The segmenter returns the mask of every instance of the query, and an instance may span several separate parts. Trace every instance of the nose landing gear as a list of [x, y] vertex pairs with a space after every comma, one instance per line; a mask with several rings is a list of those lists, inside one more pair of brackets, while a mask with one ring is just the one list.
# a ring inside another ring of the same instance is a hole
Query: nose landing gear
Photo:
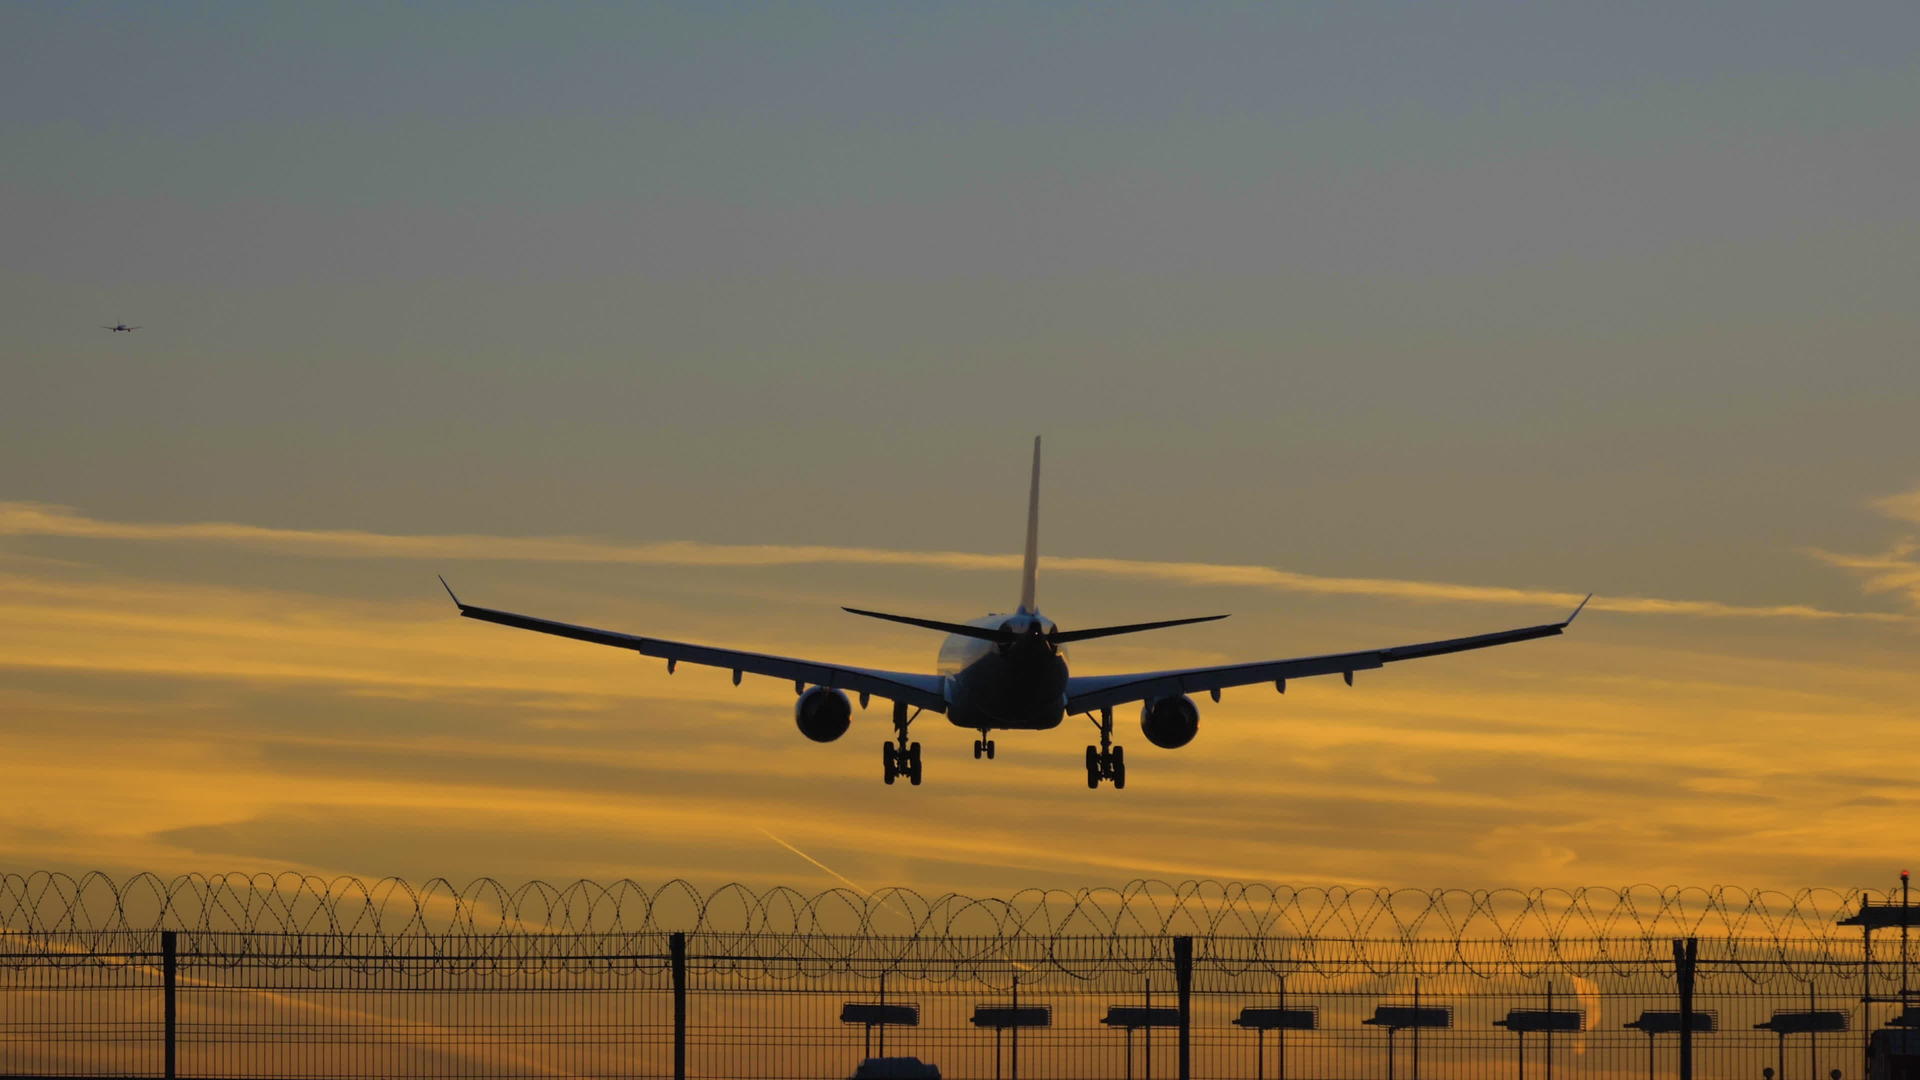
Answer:
[[995, 757], [995, 744], [993, 740], [985, 737], [987, 733], [984, 728], [982, 732], [983, 738], [976, 740], [973, 745], [973, 755], [976, 759], [985, 758], [990, 760]]
[[1126, 782], [1126, 769], [1123, 747], [1111, 744], [1113, 724], [1111, 708], [1103, 708], [1095, 724], [1099, 731], [1100, 743], [1098, 747], [1089, 745], [1086, 750], [1087, 787], [1095, 790], [1102, 780], [1110, 780], [1116, 790], [1124, 789]]
[[906, 777], [911, 785], [920, 786], [922, 778], [922, 760], [920, 743], [908, 741], [908, 728], [913, 718], [908, 715], [905, 703], [895, 702], [893, 713], [893, 722], [896, 733], [895, 740], [883, 743], [883, 779], [886, 784], [891, 785], [901, 776]]

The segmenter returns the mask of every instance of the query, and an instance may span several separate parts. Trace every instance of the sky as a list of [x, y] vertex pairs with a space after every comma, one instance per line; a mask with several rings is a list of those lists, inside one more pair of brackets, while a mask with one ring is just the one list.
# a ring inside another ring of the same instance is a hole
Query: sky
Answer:
[[[1155, 878], [1468, 888], [1631, 883], [1883, 887], [1910, 858], [1920, 633], [1920, 465], [1912, 450], [1920, 227], [1920, 10], [1908, 4], [969, 5], [4, 4], [0, 14], [0, 728], [0, 866], [13, 871], [250, 871], [912, 888], [989, 894]], [[1129, 788], [1086, 791], [1080, 761], [1091, 728], [1000, 736], [996, 761], [972, 761], [969, 733], [923, 717], [924, 787], [880, 784], [881, 706], [831, 746], [798, 736], [791, 689], [457, 619], [433, 576], [445, 572], [468, 601], [614, 629], [873, 667], [931, 671], [936, 635], [842, 615], [841, 604], [961, 620], [1014, 602], [1030, 438], [1046, 436], [1040, 606], [1066, 627], [1232, 612], [1225, 622], [1076, 646], [1076, 672], [1152, 669], [1392, 645], [1554, 620], [1597, 593], [1569, 636], [1202, 703], [1200, 736], [1181, 752], [1155, 751], [1123, 709]]]

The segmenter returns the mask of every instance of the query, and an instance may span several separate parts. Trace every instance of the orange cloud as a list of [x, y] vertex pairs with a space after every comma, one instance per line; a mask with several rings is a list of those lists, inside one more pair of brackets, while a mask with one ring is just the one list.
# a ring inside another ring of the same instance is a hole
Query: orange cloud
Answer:
[[1889, 517], [1914, 523], [1920, 523], [1920, 488], [1909, 492], [1874, 499], [1868, 504], [1875, 510]]
[[[714, 567], [821, 565], [899, 566], [954, 570], [1017, 571], [1019, 555], [800, 545], [726, 545], [681, 541], [623, 544], [570, 537], [496, 537], [467, 534], [399, 535], [352, 530], [296, 530], [223, 522], [175, 524], [114, 522], [88, 517], [68, 507], [28, 502], [0, 502], [0, 535], [225, 544], [294, 555], [432, 560], [492, 560]], [[1322, 576], [1262, 566], [1064, 556], [1044, 558], [1044, 571], [1203, 586], [1232, 586], [1285, 592], [1396, 598], [1426, 601], [1571, 607], [1582, 598], [1579, 592], [1396, 579]], [[1907, 622], [1910, 617], [1892, 613], [1835, 611], [1807, 605], [1736, 605], [1716, 601], [1629, 597], [1596, 597], [1592, 610], [1620, 613], [1712, 617]]]
[[[1870, 594], [1897, 594], [1913, 607], [1920, 608], [1920, 548], [1920, 543], [1909, 537], [1896, 542], [1882, 552], [1863, 555], [1830, 552], [1820, 549], [1806, 548], [1808, 554], [1827, 565], [1851, 572], [1860, 578], [1863, 590]], [[1894, 520], [1920, 524], [1920, 488], [1912, 491], [1870, 500], [1868, 504], [1875, 511]]]
[[[798, 875], [986, 890], [1034, 881], [1102, 884], [1146, 874], [1325, 883], [1510, 882], [1628, 877], [1854, 882], [1851, 867], [1901, 849], [1912, 679], [1903, 658], [1875, 665], [1865, 624], [1757, 623], [1743, 641], [1766, 655], [1715, 653], [1685, 626], [1613, 621], [1559, 645], [1379, 674], [1352, 691], [1335, 682], [1206, 702], [1200, 742], [1179, 754], [1159, 754], [1128, 733], [1138, 775], [1122, 799], [1089, 794], [1075, 778], [1086, 729], [1006, 738], [1000, 761], [972, 762], [962, 733], [925, 721], [931, 783], [909, 793], [879, 785], [874, 759], [885, 718], [861, 713], [862, 733], [827, 748], [804, 743], [790, 727], [791, 687], [762, 680], [734, 689], [725, 673], [687, 669], [674, 678], [621, 652], [468, 624], [437, 597], [367, 602], [298, 591], [116, 579], [26, 566], [0, 576], [0, 714], [7, 716], [17, 809], [0, 821], [0, 857], [16, 865], [85, 863], [184, 871], [267, 865], [327, 873], [792, 880]], [[15, 534], [245, 546], [290, 554], [476, 558], [693, 560], [700, 567], [865, 558], [867, 550], [610, 544], [561, 538], [407, 537], [211, 525], [133, 526], [7, 504], [0, 527]], [[1137, 579], [1476, 602], [1571, 602], [1557, 594], [1390, 580], [1318, 578], [1261, 567], [1064, 558], [1051, 569]], [[632, 629], [693, 624], [754, 649], [807, 654], [820, 642], [792, 620], [657, 607]], [[929, 641], [876, 633], [844, 661], [920, 670]], [[1011, 557], [879, 551], [893, 565], [1011, 567]], [[1164, 646], [1102, 659], [1168, 662]], [[1220, 642], [1236, 651], [1266, 646], [1252, 637]], [[1193, 649], [1179, 663], [1223, 660]]]
[[1807, 549], [1810, 555], [1828, 565], [1851, 572], [1860, 577], [1862, 590], [1870, 594], [1898, 594], [1910, 605], [1920, 608], [1920, 558], [1920, 543], [1908, 539], [1896, 543], [1878, 554], [1856, 555], [1830, 552], [1819, 549]]

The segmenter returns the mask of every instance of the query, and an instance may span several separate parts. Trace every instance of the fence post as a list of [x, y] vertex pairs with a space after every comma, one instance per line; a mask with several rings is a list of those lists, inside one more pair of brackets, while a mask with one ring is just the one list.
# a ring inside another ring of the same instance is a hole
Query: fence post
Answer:
[[1698, 939], [1690, 937], [1683, 940], [1674, 938], [1672, 946], [1675, 963], [1675, 975], [1679, 1000], [1679, 1080], [1693, 1080], [1693, 1001]]
[[673, 1075], [676, 1080], [684, 1080], [687, 1076], [687, 993], [686, 935], [682, 932], [674, 932], [669, 936], [673, 1006]]
[[1177, 1062], [1179, 1080], [1191, 1080], [1191, 999], [1193, 940], [1191, 936], [1178, 936], [1173, 940], [1178, 1014], [1179, 1020]]
[[177, 932], [172, 930], [161, 930], [160, 935], [162, 958], [164, 1074], [165, 1080], [176, 1080], [177, 1069]]

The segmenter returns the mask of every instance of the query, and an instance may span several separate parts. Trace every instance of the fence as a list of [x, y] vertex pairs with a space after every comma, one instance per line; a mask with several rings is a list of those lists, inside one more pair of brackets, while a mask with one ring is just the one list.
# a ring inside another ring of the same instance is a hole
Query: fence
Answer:
[[1109, 1078], [1156, 1077], [1423, 1080], [1684, 1077], [1913, 1077], [1906, 936], [1915, 912], [1894, 895], [1641, 889], [1511, 893], [1323, 891], [1142, 883], [1112, 892], [1022, 894], [1006, 900], [727, 889], [704, 895], [682, 886], [427, 886], [288, 878], [75, 879], [38, 875], [0, 879], [0, 1075], [21, 1076], [368, 1077], [378, 1076], [848, 1077], [865, 1057], [912, 1054], [952, 1077]]

